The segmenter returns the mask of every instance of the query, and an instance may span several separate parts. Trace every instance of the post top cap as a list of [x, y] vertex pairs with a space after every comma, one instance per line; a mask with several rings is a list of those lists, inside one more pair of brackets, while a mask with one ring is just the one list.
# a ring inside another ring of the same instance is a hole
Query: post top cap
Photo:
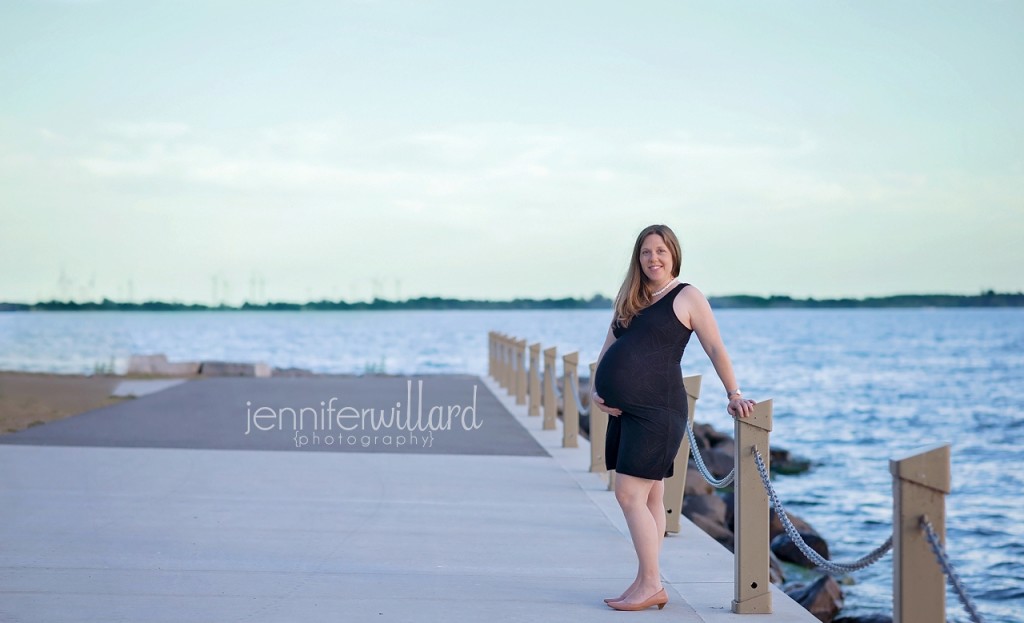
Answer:
[[701, 386], [701, 375], [692, 375], [683, 377], [684, 390], [685, 390], [687, 394], [695, 399], [699, 399]]
[[744, 424], [770, 432], [772, 429], [772, 399], [767, 399], [759, 401], [754, 405], [753, 412], [749, 417], [733, 417], [734, 422]]
[[950, 443], [942, 443], [919, 448], [902, 455], [890, 459], [890, 471], [895, 477], [946, 493], [951, 492], [950, 459]]

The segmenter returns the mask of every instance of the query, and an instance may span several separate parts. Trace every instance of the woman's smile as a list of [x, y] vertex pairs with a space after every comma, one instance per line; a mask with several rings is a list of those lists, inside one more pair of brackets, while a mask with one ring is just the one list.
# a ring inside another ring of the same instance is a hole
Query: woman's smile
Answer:
[[641, 247], [639, 260], [647, 277], [654, 285], [658, 285], [665, 281], [666, 277], [671, 277], [673, 266], [673, 258], [663, 238], [657, 234], [651, 234], [644, 239]]

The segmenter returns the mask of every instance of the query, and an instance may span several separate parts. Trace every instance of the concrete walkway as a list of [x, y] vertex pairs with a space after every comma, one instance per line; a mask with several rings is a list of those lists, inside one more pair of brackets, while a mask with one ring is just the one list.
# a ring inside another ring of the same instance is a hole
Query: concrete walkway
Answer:
[[[732, 592], [732, 555], [685, 520], [683, 533], [666, 538], [663, 569], [671, 601], [664, 611], [631, 615], [611, 611], [600, 599], [615, 594], [631, 580], [636, 561], [618, 507], [599, 476], [588, 473], [589, 449], [561, 449], [559, 432], [540, 430], [540, 418], [526, 418], [523, 408], [490, 410], [477, 431], [481, 452], [472, 454], [471, 437], [462, 436], [445, 451], [441, 446], [410, 452], [381, 447], [351, 451], [256, 450], [198, 448], [68, 444], [67, 428], [49, 445], [42, 439], [0, 442], [0, 621], [284, 621], [589, 621], [641, 616], [676, 621], [816, 621], [779, 591], [774, 594], [776, 615], [744, 617], [728, 613]], [[530, 435], [530, 444], [512, 434], [508, 452], [494, 452], [510, 421]], [[491, 381], [462, 376], [460, 397], [473, 385], [488, 395]], [[138, 400], [142, 402], [206, 381], [195, 381]], [[91, 426], [104, 421], [103, 409], [87, 414]], [[187, 403], [188, 392], [180, 394], [182, 412], [203, 407]], [[125, 412], [115, 411], [110, 422], [124, 423]], [[487, 399], [509, 405], [500, 393]]]
[[[0, 437], [0, 444], [296, 451], [311, 452], [421, 452], [431, 454], [543, 455], [547, 454], [475, 375], [426, 375], [413, 378], [383, 376], [371, 377], [332, 376], [301, 378], [211, 378], [194, 380], [131, 400]], [[413, 435], [401, 426], [408, 420], [415, 424], [434, 424], [433, 430], [417, 430]]]

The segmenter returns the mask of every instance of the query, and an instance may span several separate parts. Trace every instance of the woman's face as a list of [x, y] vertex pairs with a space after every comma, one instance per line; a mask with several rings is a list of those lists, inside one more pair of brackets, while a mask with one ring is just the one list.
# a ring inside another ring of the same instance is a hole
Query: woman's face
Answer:
[[657, 284], [672, 278], [673, 264], [672, 255], [662, 236], [658, 234], [649, 234], [643, 241], [641, 245], [639, 259], [642, 270], [650, 281]]

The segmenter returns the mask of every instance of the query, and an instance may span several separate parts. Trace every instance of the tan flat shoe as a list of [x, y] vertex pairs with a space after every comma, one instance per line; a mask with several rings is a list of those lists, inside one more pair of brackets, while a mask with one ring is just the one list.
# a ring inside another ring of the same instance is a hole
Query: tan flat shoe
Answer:
[[609, 606], [616, 610], [625, 611], [635, 611], [644, 610], [652, 606], [657, 606], [660, 611], [668, 602], [667, 592], [662, 588], [648, 599], [642, 602], [634, 604], [629, 604], [618, 601], [607, 602]]

